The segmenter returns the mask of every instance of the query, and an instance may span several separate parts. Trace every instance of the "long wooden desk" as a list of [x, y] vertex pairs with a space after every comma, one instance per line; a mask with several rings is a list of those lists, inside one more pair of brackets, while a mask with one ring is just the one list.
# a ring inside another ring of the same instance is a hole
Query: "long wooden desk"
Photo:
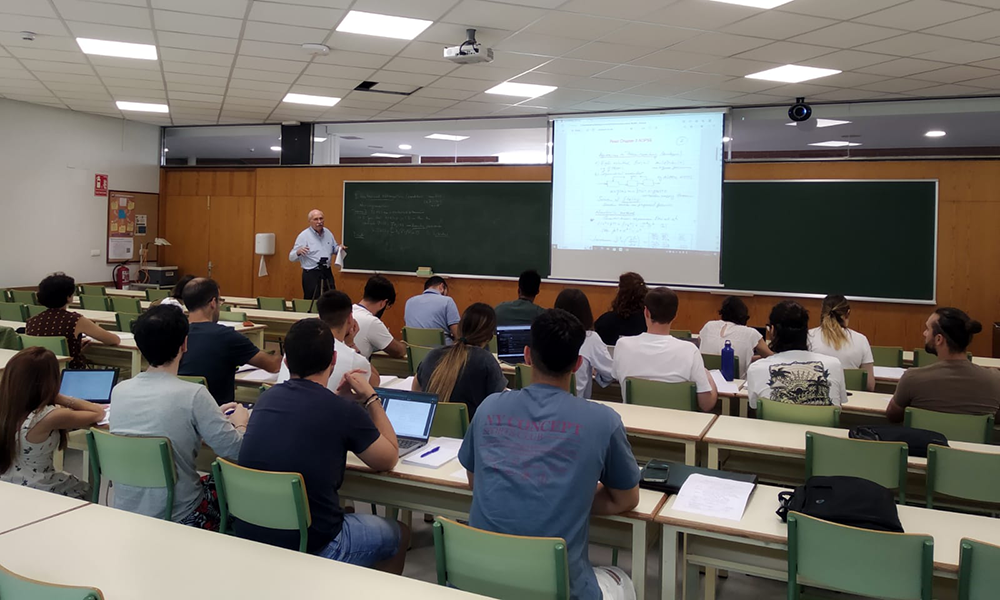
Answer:
[[620, 415], [634, 451], [638, 459], [663, 458], [662, 450], [664, 445], [683, 445], [685, 454], [685, 464], [697, 465], [696, 447], [719, 416], [709, 413], [694, 412], [592, 400], [610, 408]]
[[[891, 394], [863, 391], [849, 391], [848, 401], [840, 407], [844, 414], [854, 414], [879, 417], [885, 417], [887, 406], [893, 395]], [[749, 413], [748, 393], [742, 380], [734, 380], [734, 384], [741, 387], [737, 393], [719, 393], [720, 401], [722, 401], [722, 415], [729, 415], [729, 400], [733, 399], [739, 402], [739, 413], [741, 417], [747, 417]]]
[[18, 485], [4, 482], [0, 482], [0, 535], [11, 531], [74, 509], [80, 508], [88, 504], [87, 500], [75, 499]]
[[317, 318], [317, 315], [313, 313], [301, 313], [289, 311], [273, 311], [254, 308], [240, 308], [239, 312], [245, 313], [248, 319], [254, 322], [267, 325], [269, 334], [280, 336], [286, 335], [292, 324], [302, 319], [311, 318]]
[[[0, 375], [4, 370], [8, 362], [19, 351], [6, 349], [0, 349]], [[70, 360], [70, 357], [66, 356], [58, 356], [57, 354], [56, 358], [60, 365], [60, 368], [64, 367]], [[1, 325], [4, 322], [0, 322]]]

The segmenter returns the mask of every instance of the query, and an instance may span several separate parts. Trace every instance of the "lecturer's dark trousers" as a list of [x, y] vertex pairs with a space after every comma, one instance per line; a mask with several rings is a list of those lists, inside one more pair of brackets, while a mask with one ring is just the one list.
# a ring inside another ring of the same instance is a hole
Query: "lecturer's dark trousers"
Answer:
[[319, 297], [322, 292], [335, 289], [334, 278], [330, 267], [318, 267], [314, 269], [302, 271], [302, 276], [303, 298], [308, 299], [314, 299]]

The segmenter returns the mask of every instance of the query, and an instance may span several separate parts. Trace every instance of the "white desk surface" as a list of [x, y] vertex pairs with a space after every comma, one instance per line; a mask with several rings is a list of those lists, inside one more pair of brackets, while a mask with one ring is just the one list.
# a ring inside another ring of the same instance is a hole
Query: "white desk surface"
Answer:
[[709, 429], [718, 416], [713, 414], [625, 404], [621, 403], [590, 400], [606, 406], [618, 413], [629, 433], [683, 440], [700, 441]]
[[[18, 353], [16, 350], [0, 349], [0, 373], [5, 369], [8, 362], [12, 357]], [[66, 356], [56, 356], [57, 361], [61, 363], [66, 363], [70, 361], [70, 357]]]
[[[86, 500], [75, 499], [10, 483], [0, 482], [0, 504], [3, 508], [0, 512], [0, 535], [12, 530], [66, 511], [82, 507], [88, 504]], [[0, 547], [7, 545], [0, 542]]]
[[[3, 535], [0, 545], [0, 564], [23, 576], [63, 584], [95, 586], [110, 600], [141, 599], [148, 600], [175, 600], [179, 598], [241, 598], [250, 600], [284, 598], [406, 598], [414, 600], [483, 598], [473, 594], [314, 556], [95, 505], [87, 506]], [[214, 558], [214, 562], [195, 569], [191, 553]]]
[[295, 323], [299, 320], [309, 318], [318, 318], [318, 315], [314, 313], [302, 313], [290, 311], [277, 311], [265, 310], [254, 308], [245, 308], [241, 307], [237, 312], [241, 312], [246, 313], [248, 319], [253, 320], [281, 322]]
[[[980, 366], [997, 369], [1000, 369], [1000, 358], [982, 357], [974, 356], [972, 362]], [[912, 363], [914, 356], [913, 351], [903, 351], [903, 358], [904, 362]]]
[[72, 309], [72, 311], [80, 314], [88, 318], [96, 323], [116, 324], [115, 312], [109, 311], [99, 311], [80, 309]]
[[0, 326], [8, 327], [16, 330], [17, 329], [25, 327], [27, 323], [16, 321], [0, 320]]
[[846, 413], [867, 414], [884, 417], [889, 403], [893, 394], [887, 394], [863, 391], [850, 391], [847, 403], [841, 406], [842, 411]]

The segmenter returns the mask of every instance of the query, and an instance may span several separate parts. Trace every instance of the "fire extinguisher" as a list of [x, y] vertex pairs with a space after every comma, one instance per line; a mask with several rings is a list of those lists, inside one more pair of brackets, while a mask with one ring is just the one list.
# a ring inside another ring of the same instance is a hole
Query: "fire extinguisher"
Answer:
[[113, 271], [113, 277], [115, 285], [117, 289], [125, 289], [130, 283], [130, 271], [126, 262], [123, 262], [115, 267]]

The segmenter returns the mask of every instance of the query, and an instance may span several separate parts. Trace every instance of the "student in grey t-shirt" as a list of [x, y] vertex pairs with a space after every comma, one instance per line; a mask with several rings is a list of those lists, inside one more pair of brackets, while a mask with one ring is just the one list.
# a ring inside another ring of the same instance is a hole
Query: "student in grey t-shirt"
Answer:
[[[219, 406], [204, 386], [178, 379], [177, 370], [187, 344], [188, 320], [177, 306], [161, 305], [150, 309], [135, 321], [134, 330], [136, 343], [150, 366], [146, 371], [120, 383], [113, 390], [111, 400], [110, 431], [117, 435], [167, 437], [171, 443], [177, 478], [171, 518], [176, 522], [204, 529], [218, 530], [219, 520], [218, 500], [212, 494], [214, 483], [210, 477], [199, 478], [194, 462], [204, 440], [219, 456], [234, 460], [238, 457], [249, 416], [248, 410], [235, 403]], [[119, 484], [114, 486], [114, 507], [158, 518], [165, 515], [166, 488], [138, 488]], [[227, 419], [224, 412], [233, 410]]]
[[591, 566], [588, 559], [589, 518], [593, 514], [619, 514], [632, 509], [638, 504], [640, 474], [619, 416], [611, 408], [575, 397], [567, 392], [571, 375], [580, 365], [579, 351], [586, 334], [578, 319], [562, 309], [548, 309], [532, 323], [530, 350], [524, 358], [533, 368], [533, 384], [525, 389], [490, 395], [478, 409], [459, 452], [459, 460], [466, 469], [474, 494], [469, 524], [477, 528], [513, 535], [560, 537], [567, 541], [571, 599], [623, 598], [633, 582], [618, 568]]
[[448, 286], [445, 280], [439, 276], [432, 276], [425, 283], [424, 292], [407, 300], [404, 310], [404, 321], [407, 327], [433, 329], [440, 329], [445, 333], [446, 345], [458, 337], [458, 325], [460, 318], [456, 303], [453, 299], [447, 296]]

